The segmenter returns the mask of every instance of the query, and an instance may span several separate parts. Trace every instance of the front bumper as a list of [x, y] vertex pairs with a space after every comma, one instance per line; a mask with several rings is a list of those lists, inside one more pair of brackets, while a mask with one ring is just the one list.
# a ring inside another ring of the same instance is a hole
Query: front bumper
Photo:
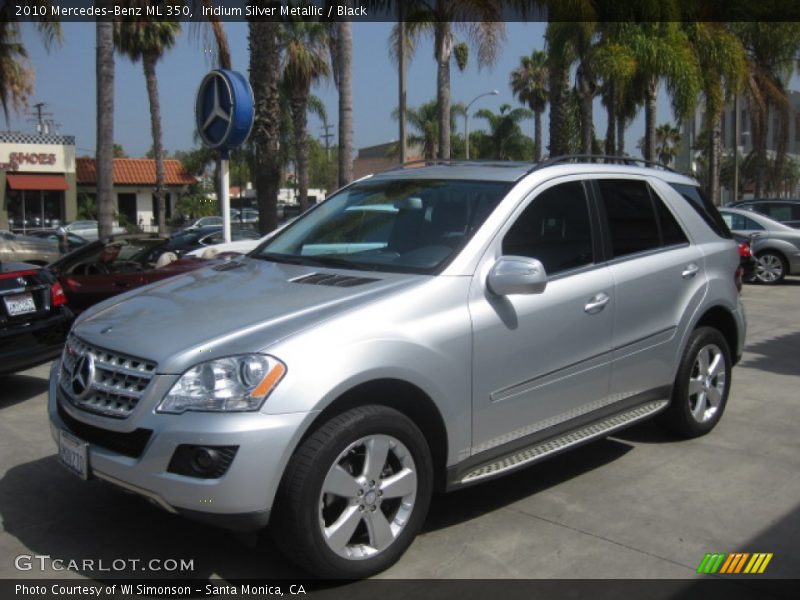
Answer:
[[[59, 414], [59, 406], [68, 421], [76, 420], [90, 427], [103, 430], [104, 434], [115, 432], [122, 436], [140, 430], [147, 430], [151, 432], [139, 456], [130, 456], [104, 448], [102, 438], [89, 443], [89, 466], [91, 475], [145, 497], [166, 510], [227, 528], [242, 531], [257, 529], [267, 524], [273, 500], [286, 464], [302, 434], [313, 419], [316, 413], [295, 413], [270, 415], [259, 412], [222, 414], [188, 412], [181, 415], [157, 414], [153, 408], [138, 410], [126, 419], [107, 418], [82, 411], [60, 396], [58, 385], [60, 361], [55, 361], [51, 369], [48, 408], [52, 436], [58, 443], [59, 431], [65, 429], [80, 438], [80, 432], [72, 431]], [[182, 444], [209, 446], [239, 446], [235, 456], [222, 478], [206, 479], [168, 472], [168, 467], [177, 447]], [[139, 403], [155, 406], [149, 399], [162, 397], [176, 379], [171, 376], [156, 376], [152, 386]]]

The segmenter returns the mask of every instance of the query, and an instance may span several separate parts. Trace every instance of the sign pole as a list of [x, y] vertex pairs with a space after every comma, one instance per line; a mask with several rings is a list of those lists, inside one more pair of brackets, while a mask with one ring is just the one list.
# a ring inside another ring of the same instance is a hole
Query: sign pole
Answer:
[[230, 204], [229, 192], [230, 188], [229, 153], [226, 149], [220, 152], [220, 158], [219, 162], [220, 168], [220, 201], [223, 223], [223, 234], [225, 243], [229, 243], [231, 239]]

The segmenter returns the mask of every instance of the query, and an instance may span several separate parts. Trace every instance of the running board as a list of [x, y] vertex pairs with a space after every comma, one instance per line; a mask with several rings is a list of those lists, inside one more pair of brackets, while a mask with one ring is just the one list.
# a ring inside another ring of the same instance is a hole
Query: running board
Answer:
[[540, 442], [469, 471], [460, 481], [462, 485], [476, 482], [483, 479], [499, 475], [535, 462], [574, 446], [599, 438], [604, 437], [615, 431], [651, 416], [668, 404], [668, 400], [656, 400], [571, 431], [556, 437]]

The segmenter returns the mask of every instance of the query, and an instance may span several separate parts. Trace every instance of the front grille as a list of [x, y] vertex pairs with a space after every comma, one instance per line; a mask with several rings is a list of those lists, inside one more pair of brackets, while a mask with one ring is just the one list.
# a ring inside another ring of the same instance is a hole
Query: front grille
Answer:
[[65, 411], [59, 402], [57, 407], [59, 416], [68, 429], [78, 437], [90, 444], [133, 458], [140, 458], [152, 434], [152, 430], [140, 428], [128, 433], [122, 433], [99, 428], [76, 420]]
[[[156, 363], [142, 359], [129, 356], [92, 346], [71, 334], [68, 339], [63, 353], [59, 381], [60, 388], [67, 400], [76, 407], [86, 411], [116, 418], [126, 418], [133, 412], [155, 373]], [[76, 364], [82, 357], [86, 357], [84, 363], [89, 362], [90, 366], [80, 365], [84, 368], [82, 377], [75, 373]]]

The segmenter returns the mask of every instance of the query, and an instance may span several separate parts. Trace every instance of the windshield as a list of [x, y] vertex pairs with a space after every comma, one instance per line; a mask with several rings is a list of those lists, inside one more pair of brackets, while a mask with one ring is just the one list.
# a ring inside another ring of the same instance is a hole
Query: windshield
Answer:
[[434, 273], [441, 269], [457, 254], [513, 185], [506, 182], [413, 179], [368, 181], [354, 184], [321, 204], [255, 250], [252, 256], [277, 262], [329, 266], [366, 270], [379, 270], [418, 273]]

